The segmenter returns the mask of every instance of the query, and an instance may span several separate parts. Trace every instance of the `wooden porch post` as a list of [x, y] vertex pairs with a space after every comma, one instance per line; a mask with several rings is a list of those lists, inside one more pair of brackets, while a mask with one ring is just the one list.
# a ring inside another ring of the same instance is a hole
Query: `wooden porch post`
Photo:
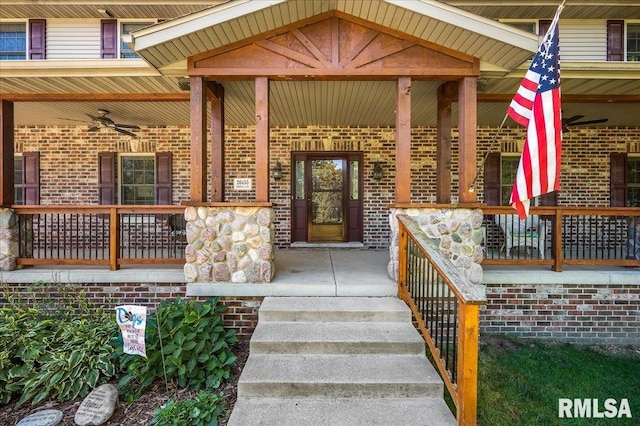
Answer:
[[436, 203], [447, 204], [451, 203], [451, 111], [452, 97], [449, 92], [453, 89], [449, 81], [443, 84], [438, 88], [437, 97], [437, 176]]
[[265, 77], [256, 77], [255, 82], [256, 121], [255, 144], [255, 202], [269, 202], [269, 80]]
[[411, 77], [398, 77], [397, 82], [396, 107], [396, 119], [395, 123], [396, 141], [396, 160], [395, 169], [396, 167], [395, 180], [396, 186], [395, 199], [396, 203], [411, 203]]
[[210, 102], [211, 106], [211, 177], [212, 201], [217, 202], [224, 202], [225, 180], [225, 160], [224, 115], [224, 86], [213, 82], [210, 86], [210, 91], [212, 94]]
[[459, 121], [459, 203], [475, 203], [477, 199], [475, 188], [469, 191], [476, 175], [476, 144], [477, 110], [477, 100], [476, 77], [465, 77], [460, 80], [458, 85]]
[[3, 99], [0, 103], [0, 207], [8, 207], [14, 204], [14, 103]]
[[190, 158], [190, 199], [194, 202], [205, 202], [207, 198], [206, 160], [207, 156], [206, 145], [207, 136], [206, 115], [207, 110], [204, 78], [200, 77], [190, 77], [190, 119], [191, 135]]

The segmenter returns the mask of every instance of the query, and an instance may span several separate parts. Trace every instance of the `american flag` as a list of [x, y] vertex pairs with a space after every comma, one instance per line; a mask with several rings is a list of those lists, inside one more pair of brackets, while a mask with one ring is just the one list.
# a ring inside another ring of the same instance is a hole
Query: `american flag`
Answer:
[[518, 123], [527, 127], [527, 133], [509, 204], [518, 212], [520, 218], [524, 219], [528, 216], [530, 201], [533, 197], [557, 190], [559, 190], [561, 145], [562, 135], [559, 56], [557, 23], [563, 6], [560, 6], [524, 78], [507, 111], [508, 115]]

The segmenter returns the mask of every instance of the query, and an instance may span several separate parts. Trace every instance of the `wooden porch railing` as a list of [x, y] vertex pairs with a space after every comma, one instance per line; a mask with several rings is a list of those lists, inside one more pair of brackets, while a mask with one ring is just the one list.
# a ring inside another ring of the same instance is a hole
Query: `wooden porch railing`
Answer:
[[527, 222], [520, 222], [514, 210], [508, 206], [501, 207], [483, 207], [485, 236], [483, 265], [543, 264], [551, 266], [554, 271], [561, 271], [565, 265], [640, 266], [640, 208], [532, 207]]
[[184, 252], [186, 236], [184, 217], [184, 207], [180, 206], [12, 206], [18, 216], [19, 250], [18, 265], [108, 265], [111, 270], [115, 270], [124, 264], [181, 264], [185, 262]]
[[410, 218], [404, 215], [398, 215], [400, 236], [399, 249], [399, 296], [410, 306], [415, 320], [428, 346], [433, 359], [456, 406], [458, 425], [477, 425], [477, 391], [478, 371], [479, 307], [486, 303], [486, 298], [462, 274], [450, 261], [442, 256], [435, 245]]

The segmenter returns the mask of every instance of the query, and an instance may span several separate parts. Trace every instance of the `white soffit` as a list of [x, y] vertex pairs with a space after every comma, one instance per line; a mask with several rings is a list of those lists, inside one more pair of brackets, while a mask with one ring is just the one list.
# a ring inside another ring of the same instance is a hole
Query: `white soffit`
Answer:
[[223, 4], [134, 32], [125, 39], [148, 62], [157, 69], [168, 68], [178, 72], [172, 64], [182, 62], [190, 56], [236, 42], [328, 11], [335, 10], [363, 19], [478, 58], [483, 62], [496, 69], [511, 70], [530, 58], [539, 46], [537, 36], [439, 2], [430, 0], [374, 0], [368, 1], [338, 0], [330, 2], [322, 2], [299, 0], [277, 0], [267, 1], [233, 0]]

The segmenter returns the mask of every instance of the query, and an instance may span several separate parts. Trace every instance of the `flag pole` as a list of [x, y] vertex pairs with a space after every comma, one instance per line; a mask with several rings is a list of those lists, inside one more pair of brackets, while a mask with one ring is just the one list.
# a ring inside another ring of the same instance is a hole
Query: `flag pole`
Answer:
[[[482, 170], [490, 153], [493, 151], [498, 136], [499, 136], [509, 114], [505, 114], [505, 116], [502, 121], [492, 140], [488, 150], [483, 159], [480, 165], [479, 170]], [[475, 184], [479, 176], [478, 170], [477, 170], [472, 183], [469, 185], [468, 192], [474, 192], [475, 188]]]

